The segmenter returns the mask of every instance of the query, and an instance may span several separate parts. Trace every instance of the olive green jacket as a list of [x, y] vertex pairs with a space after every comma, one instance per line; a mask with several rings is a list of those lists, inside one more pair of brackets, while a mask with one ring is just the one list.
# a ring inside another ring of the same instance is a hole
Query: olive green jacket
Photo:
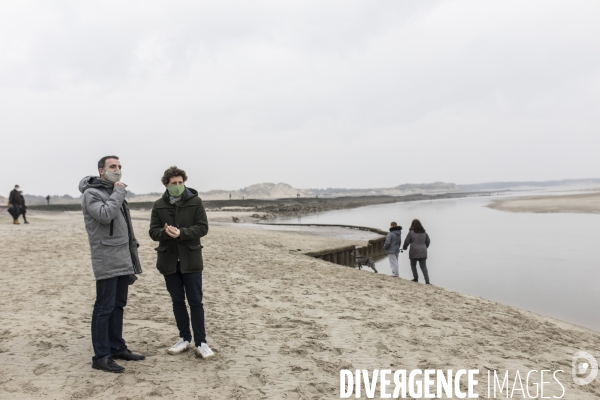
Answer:
[[[151, 215], [149, 234], [154, 241], [159, 241], [159, 246], [155, 249], [157, 253], [157, 268], [162, 274], [167, 275], [175, 273], [177, 269], [177, 262], [180, 261], [180, 269], [182, 273], [201, 272], [203, 268], [202, 249], [200, 238], [206, 235], [208, 231], [208, 221], [202, 201], [194, 189], [186, 188], [181, 200], [174, 204], [170, 203], [168, 190], [163, 194], [162, 198], [154, 203]], [[180, 236], [174, 239], [167, 235], [164, 228], [165, 223], [179, 228]]]

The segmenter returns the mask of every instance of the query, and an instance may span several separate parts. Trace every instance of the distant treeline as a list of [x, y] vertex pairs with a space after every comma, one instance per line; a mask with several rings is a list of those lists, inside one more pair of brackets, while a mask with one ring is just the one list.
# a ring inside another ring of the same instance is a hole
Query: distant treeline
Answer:
[[435, 183], [415, 184], [403, 184], [390, 188], [377, 188], [359, 189], [337, 188], [315, 189], [305, 189], [305, 190], [316, 194], [323, 195], [335, 193], [343, 194], [344, 193], [365, 193], [389, 190], [410, 191], [416, 191], [420, 190], [425, 191], [437, 191], [442, 190], [453, 191], [457, 189], [457, 187], [454, 183], [434, 182]]
[[[53, 204], [53, 203], [65, 205], [74, 204], [79, 204], [81, 200], [81, 195], [78, 197], [74, 197], [67, 194], [63, 195], [50, 195], [50, 203]], [[43, 205], [47, 204], [46, 196], [37, 195], [33, 195], [24, 193], [25, 201], [27, 205]], [[126, 198], [131, 200], [138, 196], [140, 196], [128, 191]], [[163, 193], [151, 193], [147, 194], [142, 195], [144, 196], [153, 196], [160, 197]]]
[[[483, 195], [490, 193], [472, 193], [454, 192], [456, 193], [437, 194], [433, 195], [415, 194], [403, 196], [354, 196], [331, 198], [287, 198], [283, 199], [209, 200], [203, 202], [206, 209], [237, 208], [282, 215], [299, 215], [341, 209], [356, 208], [371, 205], [423, 200], [431, 200]], [[81, 211], [81, 204], [51, 204], [49, 205], [35, 205], [28, 208], [33, 210], [56, 211]], [[150, 210], [154, 202], [129, 202], [129, 208], [137, 210]]]
[[595, 179], [568, 179], [562, 180], [540, 181], [524, 181], [502, 182], [492, 182], [476, 184], [461, 185], [457, 185], [458, 189], [462, 191], [500, 190], [507, 189], [523, 186], [546, 187], [574, 185], [589, 185], [600, 184], [600, 179]]
[[[590, 178], [592, 179], [573, 179], [542, 181], [523, 181], [491, 182], [475, 184], [467, 184], [457, 185], [453, 183], [438, 182], [422, 184], [403, 184], [392, 188], [356, 189], [337, 188], [317, 189], [304, 189], [302, 197], [313, 196], [335, 198], [347, 196], [359, 197], [366, 196], [396, 196], [412, 192], [435, 193], [493, 191], [513, 189], [519, 187], [552, 187], [580, 185], [600, 185], [600, 179]], [[77, 206], [80, 202], [80, 197], [73, 197], [69, 195], [52, 195], [50, 201], [51, 205]], [[45, 196], [24, 194], [27, 206], [46, 205]], [[160, 197], [163, 193], [136, 194], [128, 191], [127, 198], [133, 205], [137, 197]], [[265, 198], [259, 193], [247, 193], [245, 198]], [[245, 193], [236, 193], [233, 198], [240, 197]], [[295, 194], [297, 189], [290, 187]], [[65, 209], [78, 209], [65, 207]], [[206, 195], [202, 192], [199, 196]]]

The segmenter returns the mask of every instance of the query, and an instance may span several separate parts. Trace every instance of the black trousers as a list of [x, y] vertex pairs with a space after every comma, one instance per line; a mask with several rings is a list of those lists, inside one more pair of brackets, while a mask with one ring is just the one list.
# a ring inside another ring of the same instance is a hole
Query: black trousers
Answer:
[[122, 337], [124, 308], [127, 304], [129, 276], [125, 275], [96, 281], [96, 299], [93, 310], [91, 325], [92, 342], [95, 354], [92, 361], [95, 361], [123, 351], [127, 348], [125, 341]]
[[418, 275], [416, 266], [418, 261], [420, 267], [425, 279], [426, 283], [429, 283], [429, 277], [427, 268], [426, 263], [426, 259], [422, 258], [424, 259], [410, 259], [410, 262], [413, 275], [415, 281], [418, 281]]
[[180, 264], [178, 261], [176, 273], [164, 276], [166, 287], [172, 299], [174, 315], [179, 332], [180, 337], [191, 343], [192, 337], [190, 330], [190, 316], [188, 313], [186, 305], [186, 297], [190, 307], [191, 323], [194, 336], [195, 345], [198, 346], [202, 343], [206, 343], [206, 336], [203, 305], [202, 302], [202, 272], [196, 272], [183, 274], [180, 270]]

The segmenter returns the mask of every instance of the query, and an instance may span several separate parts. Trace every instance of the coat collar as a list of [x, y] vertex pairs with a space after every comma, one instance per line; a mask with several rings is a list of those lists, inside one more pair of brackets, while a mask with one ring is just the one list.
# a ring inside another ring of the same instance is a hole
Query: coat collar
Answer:
[[[194, 189], [186, 187], [186, 189], [182, 195], [182, 198], [180, 202], [183, 203], [190, 199], [198, 196], [198, 192]], [[170, 195], [167, 189], [163, 194], [162, 199], [168, 204], [170, 204]]]

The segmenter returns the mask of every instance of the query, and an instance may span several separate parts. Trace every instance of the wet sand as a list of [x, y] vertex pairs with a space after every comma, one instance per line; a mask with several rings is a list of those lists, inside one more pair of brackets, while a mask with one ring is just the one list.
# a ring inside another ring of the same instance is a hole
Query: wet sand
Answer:
[[554, 196], [539, 196], [498, 200], [491, 203], [488, 207], [502, 211], [517, 212], [552, 213], [600, 213], [600, 192], [579, 194]]
[[[339, 399], [339, 369], [479, 369], [479, 395], [487, 396], [487, 370], [525, 371], [547, 369], [567, 371], [560, 379], [567, 389], [567, 398], [594, 399], [600, 397], [600, 378], [588, 386], [576, 387], [570, 379], [571, 357], [579, 349], [600, 355], [600, 334], [529, 312], [438, 288], [331, 264], [299, 254], [304, 251], [346, 244], [350, 241], [294, 232], [248, 229], [240, 225], [212, 226], [203, 242], [205, 262], [203, 277], [208, 340], [217, 356], [208, 360], [197, 359], [191, 351], [174, 357], [165, 353], [178, 337], [164, 278], [154, 268], [156, 244], [149, 239], [147, 215], [135, 213], [134, 227], [141, 245], [139, 250], [144, 272], [131, 288], [125, 314], [124, 335], [131, 349], [147, 354], [145, 362], [121, 362], [127, 368], [125, 374], [107, 374], [91, 369], [90, 319], [95, 292], [86, 234], [80, 213], [30, 213], [30, 225], [13, 226], [5, 215], [0, 218], [0, 399], [135, 399], [158, 398], [181, 399]], [[561, 395], [561, 388], [556, 383], [546, 387], [545, 396]]]

